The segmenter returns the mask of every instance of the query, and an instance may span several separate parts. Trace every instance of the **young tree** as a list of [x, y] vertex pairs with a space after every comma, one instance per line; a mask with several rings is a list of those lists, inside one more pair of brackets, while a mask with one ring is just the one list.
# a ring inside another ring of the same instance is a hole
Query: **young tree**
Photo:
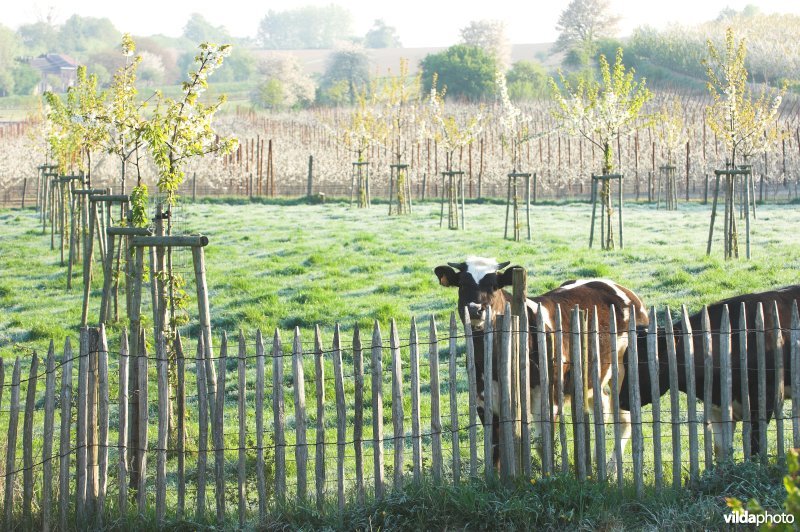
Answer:
[[195, 71], [190, 73], [189, 80], [183, 83], [183, 97], [176, 99], [166, 97], [160, 92], [155, 93], [155, 105], [151, 117], [145, 125], [143, 137], [146, 142], [158, 172], [158, 190], [165, 194], [167, 205], [174, 205], [177, 190], [184, 179], [184, 167], [189, 159], [209, 154], [230, 152], [237, 144], [237, 139], [231, 138], [219, 137], [213, 128], [212, 123], [215, 113], [227, 99], [223, 96], [210, 105], [200, 102], [200, 97], [208, 87], [208, 78], [222, 65], [225, 58], [230, 52], [230, 46], [203, 43], [195, 60]]
[[[378, 97], [380, 118], [385, 122], [387, 144], [396, 165], [402, 165], [411, 145], [410, 135], [415, 132], [419, 116], [419, 101], [421, 93], [421, 75], [409, 78], [407, 60], [401, 59], [398, 74], [388, 76], [381, 81]], [[405, 169], [397, 166], [397, 187], [398, 215], [409, 212], [407, 199], [405, 193], [407, 174]]]
[[732, 28], [726, 30], [725, 51], [719, 51], [709, 39], [707, 43], [709, 57], [704, 62], [708, 79], [707, 86], [714, 102], [706, 108], [707, 121], [712, 130], [723, 139], [727, 147], [729, 163], [735, 168], [740, 156], [746, 161], [749, 156], [762, 152], [777, 141], [779, 134], [775, 119], [786, 90], [786, 84], [778, 91], [764, 89], [758, 97], [754, 95], [748, 82], [749, 75], [746, 66], [746, 47], [744, 39], [737, 41]]
[[[424, 111], [419, 122], [418, 133], [419, 138], [434, 140], [445, 152], [445, 167], [447, 172], [452, 172], [454, 168], [456, 151], [471, 144], [481, 132], [483, 126], [484, 116], [482, 107], [478, 112], [446, 112], [444, 100], [446, 89], [439, 91], [436, 86], [437, 80], [434, 75]], [[449, 229], [459, 229], [458, 217], [455, 211], [455, 180], [451, 178], [448, 185], [450, 201], [448, 205], [449, 215]]]
[[465, 27], [460, 30], [461, 42], [469, 46], [473, 46], [481, 49], [490, 55], [494, 57], [498, 68], [505, 70], [509, 67], [511, 55], [511, 46], [506, 33], [506, 26], [505, 22], [498, 20], [480, 20], [478, 21], [472, 21]]
[[665, 103], [662, 107], [658, 122], [658, 128], [657, 132], [659, 137], [667, 151], [666, 163], [669, 165], [674, 165], [674, 154], [681, 146], [685, 145], [687, 138], [686, 130], [683, 118], [684, 111], [680, 99], [674, 98], [670, 101]]
[[[50, 107], [48, 118], [54, 125], [54, 135], [50, 139], [51, 147], [58, 161], [61, 172], [65, 172], [70, 165], [76, 163], [86, 171], [87, 186], [91, 187], [92, 165], [92, 155], [107, 138], [108, 130], [102, 119], [103, 109], [106, 93], [98, 91], [96, 75], [87, 75], [86, 67], [80, 66], [77, 71], [77, 85], [68, 89], [65, 102], [51, 92], [44, 93], [45, 99]], [[83, 156], [86, 160], [84, 165]]]
[[[767, 151], [780, 136], [775, 120], [786, 88], [785, 84], [778, 92], [764, 89], [759, 97], [754, 96], [748, 83], [748, 73], [746, 67], [746, 47], [744, 39], [737, 41], [732, 28], [726, 30], [725, 51], [720, 51], [709, 40], [707, 44], [709, 57], [704, 62], [707, 72], [709, 90], [714, 101], [706, 110], [708, 124], [715, 133], [723, 139], [728, 152], [727, 163], [730, 169], [736, 169], [741, 155], [746, 165], [748, 157], [758, 152]], [[734, 181], [732, 176], [726, 176], [726, 217], [724, 258], [738, 257], [738, 232], [734, 214]], [[716, 210], [716, 196], [715, 198], [706, 253], [710, 253]], [[749, 214], [746, 221], [747, 258], [750, 258]]]
[[[570, 134], [582, 136], [602, 150], [603, 154], [602, 174], [612, 174], [614, 168], [612, 142], [626, 128], [638, 119], [643, 105], [652, 98], [652, 94], [646, 87], [645, 80], [635, 81], [633, 69], [627, 70], [623, 63], [623, 52], [619, 48], [613, 68], [609, 64], [604, 56], [600, 56], [600, 67], [602, 82], [580, 79], [574, 88], [564, 76], [560, 74], [561, 88], [552, 77], [551, 85], [559, 107], [556, 117]], [[610, 223], [612, 213], [610, 198], [610, 185], [605, 180], [601, 194]], [[614, 243], [612, 227], [609, 222], [607, 240], [603, 244], [604, 249], [613, 249]]]
[[603, 37], [611, 37], [615, 35], [619, 17], [609, 13], [609, 0], [571, 0], [567, 7], [561, 12], [556, 28], [560, 32], [553, 49], [557, 51], [574, 51], [586, 65], [594, 55], [596, 39]]
[[387, 135], [386, 124], [376, 116], [376, 91], [370, 90], [365, 86], [358, 92], [356, 104], [348, 117], [348, 121], [340, 134], [334, 133], [334, 138], [340, 138], [346, 149], [355, 156], [356, 170], [359, 176], [358, 183], [358, 207], [369, 207], [371, 203], [369, 185], [369, 174], [368, 169], [363, 169], [361, 165], [368, 162], [366, 156], [367, 150], [372, 146], [379, 146], [384, 143]]
[[[120, 161], [121, 193], [125, 194], [128, 162], [132, 160], [136, 170], [136, 187], [143, 187], [140, 162], [143, 154], [139, 152], [142, 145], [145, 120], [141, 112], [144, 104], [137, 102], [137, 91], [136, 87], [137, 69], [142, 60], [140, 56], [135, 55], [136, 45], [130, 34], [124, 34], [122, 40], [121, 50], [126, 62], [114, 75], [109, 91], [110, 100], [105, 110], [104, 116], [109, 132], [107, 143], [108, 152], [117, 156]], [[146, 225], [146, 212], [138, 212], [134, 211], [134, 215], [137, 225]]]
[[509, 96], [505, 75], [498, 71], [496, 75], [497, 92], [500, 105], [499, 123], [501, 128], [501, 141], [506, 148], [510, 158], [512, 173], [522, 170], [521, 152], [523, 145], [535, 137], [539, 137], [533, 131], [533, 117], [522, 112], [520, 108], [513, 104]]

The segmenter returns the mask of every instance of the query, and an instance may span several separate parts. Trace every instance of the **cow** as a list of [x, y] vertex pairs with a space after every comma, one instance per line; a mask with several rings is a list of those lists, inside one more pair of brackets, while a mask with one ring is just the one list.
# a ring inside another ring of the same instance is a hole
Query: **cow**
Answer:
[[[604, 279], [569, 280], [557, 288], [537, 297], [527, 298], [526, 305], [530, 333], [528, 339], [531, 390], [530, 395], [531, 412], [539, 413], [543, 394], [539, 384], [539, 361], [536, 320], [540, 314], [546, 331], [554, 332], [557, 305], [565, 315], [562, 322], [564, 369], [565, 376], [570, 364], [571, 328], [567, 313], [577, 304], [583, 309], [597, 308], [600, 331], [601, 376], [604, 388], [610, 378], [611, 359], [608, 329], [610, 305], [615, 306], [619, 334], [617, 340], [617, 357], [621, 361], [627, 347], [627, 330], [631, 307], [635, 310], [637, 323], [648, 323], [648, 318], [645, 307], [637, 295], [630, 290], [612, 281]], [[507, 268], [510, 262], [499, 263], [494, 259], [470, 256], [465, 262], [436, 266], [434, 272], [441, 286], [458, 288], [458, 313], [464, 321], [464, 308], [468, 313], [473, 332], [478, 402], [478, 412], [483, 422], [488, 414], [492, 422], [493, 460], [495, 467], [499, 467], [500, 460], [499, 437], [499, 400], [492, 401], [493, 412], [484, 413], [484, 347], [483, 334], [486, 324], [487, 309], [491, 308], [493, 317], [503, 312], [512, 295], [502, 288], [512, 285], [512, 268]], [[540, 457], [543, 425], [539, 415], [535, 415], [533, 434]], [[498, 353], [494, 352], [492, 369], [493, 391], [499, 391], [498, 372]], [[610, 409], [609, 395], [604, 391], [600, 393], [607, 413]], [[630, 436], [629, 415], [625, 415], [623, 423], [628, 427], [624, 430], [624, 439]], [[589, 399], [594, 401], [594, 394], [590, 388]], [[547, 359], [554, 360], [551, 348]]]
[[[734, 425], [742, 419], [742, 371], [740, 355], [740, 330], [744, 327], [747, 331], [747, 368], [751, 426], [751, 452], [756, 453], [760, 451], [760, 433], [767, 428], [762, 426], [758, 412], [758, 393], [757, 344], [755, 330], [756, 313], [759, 302], [763, 306], [766, 343], [765, 357], [767, 378], [766, 387], [766, 417], [767, 424], [775, 412], [775, 384], [774, 373], [777, 357], [783, 356], [785, 398], [791, 398], [790, 363], [790, 332], [788, 328], [791, 319], [792, 303], [800, 297], [800, 284], [775, 290], [736, 296], [712, 304], [707, 307], [712, 333], [713, 378], [711, 419], [714, 439], [714, 448], [717, 455], [721, 452], [722, 437], [720, 342], [719, 332], [724, 306], [728, 305], [731, 328], [731, 347], [732, 411]], [[696, 397], [701, 400], [705, 397], [704, 387], [705, 373], [702, 326], [702, 311], [688, 317], [692, 330]], [[646, 328], [638, 327], [637, 332], [637, 344], [639, 371], [639, 386], [642, 406], [653, 403], [648, 362]], [[670, 388], [667, 348], [667, 337], [662, 327], [657, 332], [659, 379], [659, 391], [663, 396]], [[687, 392], [686, 363], [682, 333], [682, 327], [679, 323], [674, 326], [679, 391]], [[783, 348], [778, 353], [774, 348], [773, 302], [777, 303], [779, 319], [782, 329]], [[624, 377], [620, 385], [619, 408], [630, 409], [629, 379]], [[740, 323], [740, 305], [745, 304], [746, 324]]]

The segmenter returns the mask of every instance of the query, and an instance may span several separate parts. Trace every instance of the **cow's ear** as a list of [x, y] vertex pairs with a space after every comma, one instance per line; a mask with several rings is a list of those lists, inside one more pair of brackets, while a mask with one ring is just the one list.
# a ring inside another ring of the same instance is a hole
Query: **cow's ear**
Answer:
[[459, 287], [459, 273], [449, 266], [439, 266], [434, 269], [434, 272], [441, 286], [448, 287]]
[[497, 272], [497, 277], [498, 285], [500, 288], [512, 285], [513, 283], [513, 270], [521, 266], [512, 266], [501, 272]]

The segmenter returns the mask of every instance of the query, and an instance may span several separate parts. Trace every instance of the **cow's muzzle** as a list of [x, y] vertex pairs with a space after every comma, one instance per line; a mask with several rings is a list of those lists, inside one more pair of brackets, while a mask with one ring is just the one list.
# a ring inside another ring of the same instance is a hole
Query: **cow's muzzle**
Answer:
[[486, 314], [485, 305], [477, 303], [469, 303], [469, 305], [467, 306], [471, 324], [473, 330], [483, 330], [485, 325], [485, 318]]

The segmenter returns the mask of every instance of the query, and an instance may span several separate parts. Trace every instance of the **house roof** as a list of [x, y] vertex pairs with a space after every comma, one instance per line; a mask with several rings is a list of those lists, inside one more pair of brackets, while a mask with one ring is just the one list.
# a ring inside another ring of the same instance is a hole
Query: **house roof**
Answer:
[[45, 73], [59, 74], [65, 71], [76, 70], [78, 65], [76, 61], [71, 57], [65, 54], [50, 53], [38, 56], [30, 61], [30, 66], [39, 70]]

